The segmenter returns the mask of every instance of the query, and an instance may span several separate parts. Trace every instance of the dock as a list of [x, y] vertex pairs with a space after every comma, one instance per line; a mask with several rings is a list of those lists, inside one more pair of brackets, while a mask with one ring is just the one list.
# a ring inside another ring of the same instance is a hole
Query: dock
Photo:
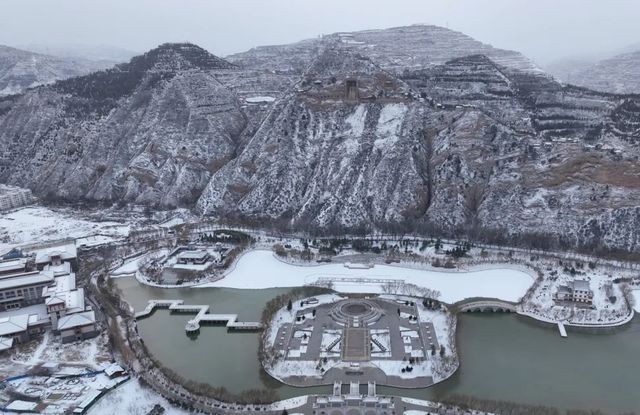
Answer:
[[561, 337], [566, 338], [568, 337], [567, 334], [564, 324], [562, 322], [558, 321], [557, 323], [558, 327]]
[[139, 319], [147, 317], [152, 314], [156, 308], [166, 308], [173, 312], [195, 313], [195, 317], [187, 322], [185, 329], [188, 332], [194, 332], [198, 331], [202, 322], [217, 324], [225, 324], [228, 329], [237, 330], [260, 330], [263, 328], [262, 323], [256, 322], [239, 322], [237, 314], [209, 314], [209, 305], [184, 305], [184, 301], [179, 299], [174, 300], [150, 300], [144, 310], [136, 313], [134, 318]]

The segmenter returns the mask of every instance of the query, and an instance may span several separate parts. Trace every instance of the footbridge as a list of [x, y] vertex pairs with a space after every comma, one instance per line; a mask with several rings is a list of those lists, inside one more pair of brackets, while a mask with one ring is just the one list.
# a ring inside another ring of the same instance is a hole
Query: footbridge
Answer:
[[516, 312], [516, 305], [515, 303], [497, 299], [476, 298], [472, 299], [468, 299], [455, 303], [450, 306], [450, 310], [453, 312]]
[[185, 305], [183, 300], [178, 299], [174, 300], [155, 300], [149, 301], [145, 309], [135, 314], [135, 318], [139, 319], [147, 317], [153, 313], [156, 308], [166, 308], [173, 312], [194, 313], [197, 315], [188, 321], [185, 327], [186, 331], [190, 333], [199, 331], [200, 323], [223, 324], [229, 329], [234, 330], [260, 330], [264, 327], [258, 322], [239, 322], [237, 314], [209, 314], [209, 305]]

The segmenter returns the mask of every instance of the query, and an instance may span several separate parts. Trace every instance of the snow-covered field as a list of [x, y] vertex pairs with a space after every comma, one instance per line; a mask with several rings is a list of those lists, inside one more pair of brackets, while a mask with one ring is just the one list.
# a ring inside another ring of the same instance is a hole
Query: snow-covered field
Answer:
[[115, 278], [119, 277], [128, 276], [135, 274], [139, 269], [142, 265], [142, 263], [148, 258], [143, 255], [131, 259], [124, 263], [119, 267], [111, 272], [110, 276]]
[[633, 293], [635, 301], [635, 305], [634, 308], [636, 312], [640, 313], [640, 290], [634, 290]]
[[0, 372], [15, 374], [20, 374], [32, 366], [43, 363], [54, 362], [64, 364], [73, 364], [87, 366], [94, 370], [99, 368], [105, 363], [110, 361], [111, 357], [108, 344], [108, 337], [105, 333], [93, 338], [78, 342], [63, 344], [48, 331], [44, 336], [12, 350], [11, 354], [0, 364]]
[[[14, 247], [27, 244], [40, 243], [70, 238], [86, 238], [82, 243], [93, 244], [108, 242], [128, 235], [131, 225], [115, 222], [94, 222], [79, 218], [70, 211], [62, 210], [58, 211], [39, 206], [31, 206], [0, 215], [0, 254]], [[93, 236], [100, 234], [99, 237], [87, 238]]]
[[16, 405], [21, 409], [37, 409], [24, 406], [25, 401], [14, 399], [13, 392], [18, 396], [28, 396], [37, 399], [38, 404], [37, 411], [41, 413], [54, 414], [61, 414], [74, 412], [91, 404], [101, 393], [111, 390], [126, 380], [128, 376], [122, 376], [111, 379], [104, 373], [95, 373], [88, 376], [82, 376], [70, 378], [64, 378], [68, 375], [76, 375], [88, 373], [83, 368], [73, 367], [66, 367], [50, 376], [36, 376], [7, 381], [3, 385], [10, 391], [2, 400], [12, 401], [12, 405]]
[[146, 415], [157, 404], [162, 406], [165, 410], [164, 415], [182, 415], [190, 413], [170, 405], [168, 401], [150, 389], [141, 386], [138, 380], [134, 378], [110, 392], [91, 407], [87, 413], [89, 415], [119, 414], [140, 415]]
[[[436, 402], [406, 397], [402, 397], [401, 400], [402, 402], [413, 405], [423, 407], [437, 408], [441, 408], [444, 406], [441, 404]], [[432, 411], [428, 411], [426, 410], [407, 410], [403, 412], [403, 415], [429, 415], [433, 413]], [[459, 414], [460, 413], [470, 414], [477, 415], [492, 415], [491, 413], [478, 411], [477, 410], [465, 411], [460, 410]]]
[[381, 282], [373, 282], [372, 279], [387, 279], [402, 280], [407, 283], [440, 291], [441, 295], [440, 300], [451, 303], [472, 297], [488, 297], [517, 302], [525, 293], [533, 282], [533, 277], [522, 271], [506, 268], [487, 269], [465, 272], [411, 269], [397, 266], [377, 265], [369, 269], [360, 269], [348, 268], [341, 264], [328, 264], [313, 266], [298, 266], [285, 263], [276, 259], [271, 251], [263, 250], [256, 250], [245, 253], [238, 261], [235, 267], [222, 280], [201, 285], [198, 287], [222, 287], [246, 289], [255, 289], [299, 286], [316, 282], [320, 278], [359, 278], [358, 282], [335, 282], [333, 288], [340, 292], [383, 293]]
[[94, 338], [78, 342], [63, 344], [48, 331], [43, 337], [15, 347], [0, 362], [0, 374], [2, 378], [27, 374], [38, 364], [48, 368], [54, 373], [52, 377], [40, 376], [17, 379], [5, 384], [8, 388], [0, 390], [0, 406], [15, 400], [10, 390], [39, 396], [43, 406], [40, 410], [44, 413], [67, 413], [78, 405], [87, 404], [98, 396], [100, 392], [114, 387], [126, 379], [121, 377], [111, 380], [104, 374], [95, 374], [90, 376], [71, 379], [63, 379], [64, 376], [82, 374], [91, 371], [100, 371], [109, 366], [112, 358], [108, 344], [108, 337], [106, 333]]

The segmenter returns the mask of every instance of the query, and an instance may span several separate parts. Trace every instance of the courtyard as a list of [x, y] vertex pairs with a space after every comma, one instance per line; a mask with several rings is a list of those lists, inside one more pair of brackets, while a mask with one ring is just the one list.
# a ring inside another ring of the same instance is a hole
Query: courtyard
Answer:
[[312, 297], [298, 302], [289, 309], [280, 310], [274, 318], [267, 339], [276, 360], [266, 364], [267, 372], [284, 382], [296, 386], [305, 386], [311, 384], [329, 384], [339, 380], [405, 387], [425, 387], [435, 383], [434, 370], [441, 366], [439, 361], [446, 358], [453, 349], [449, 335], [451, 320], [447, 318], [448, 313], [442, 304], [428, 308], [418, 298], [395, 296], [359, 296], [341, 297], [334, 295]]

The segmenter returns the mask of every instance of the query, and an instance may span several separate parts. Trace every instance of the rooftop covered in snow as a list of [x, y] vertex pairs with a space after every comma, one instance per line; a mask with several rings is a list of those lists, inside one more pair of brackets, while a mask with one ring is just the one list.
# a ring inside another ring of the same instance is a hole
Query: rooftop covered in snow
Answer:
[[96, 320], [94, 311], [85, 311], [85, 312], [68, 315], [60, 318], [58, 322], [58, 330], [63, 330], [95, 324]]

